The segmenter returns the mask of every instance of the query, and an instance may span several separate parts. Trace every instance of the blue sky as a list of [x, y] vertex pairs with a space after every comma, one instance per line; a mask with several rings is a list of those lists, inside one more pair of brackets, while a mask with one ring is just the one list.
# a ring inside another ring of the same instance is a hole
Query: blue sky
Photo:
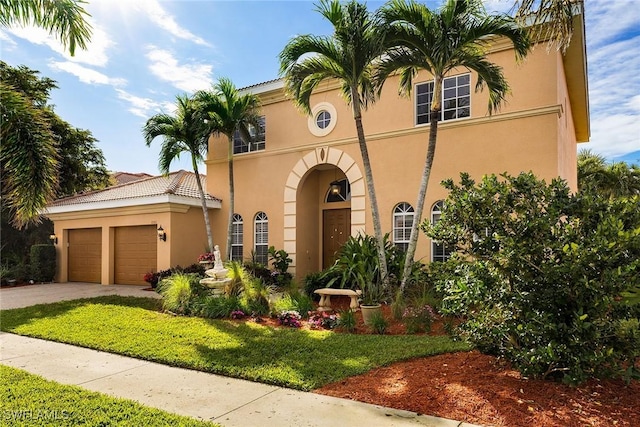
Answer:
[[[314, 2], [308, 1], [106, 0], [90, 0], [86, 6], [94, 30], [89, 50], [77, 52], [75, 57], [68, 56], [57, 42], [41, 30], [34, 28], [0, 28], [0, 58], [12, 66], [25, 65], [58, 82], [59, 89], [52, 91], [51, 102], [60, 116], [74, 126], [92, 131], [105, 155], [108, 169], [115, 171], [158, 173], [157, 164], [160, 138], [147, 148], [143, 142], [141, 129], [147, 119], [158, 112], [170, 112], [176, 95], [210, 87], [218, 77], [230, 77], [239, 88], [278, 78], [277, 55], [289, 39], [298, 34], [330, 34], [331, 28], [314, 9]], [[581, 145], [612, 160], [622, 158], [640, 164], [640, 8], [637, 0], [586, 0], [587, 47], [591, 117], [591, 143]], [[509, 11], [515, 0], [487, 0], [487, 10]], [[191, 169], [188, 157], [184, 155], [171, 169]], [[369, 0], [368, 5], [373, 10], [383, 3]], [[439, 1], [426, 1], [431, 8]]]

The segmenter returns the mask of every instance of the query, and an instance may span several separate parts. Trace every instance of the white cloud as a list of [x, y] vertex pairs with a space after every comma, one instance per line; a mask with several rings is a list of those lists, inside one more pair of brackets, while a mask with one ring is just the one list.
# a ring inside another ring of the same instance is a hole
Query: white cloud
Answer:
[[170, 51], [159, 49], [151, 44], [147, 49], [146, 57], [150, 60], [149, 70], [155, 75], [162, 80], [171, 83], [174, 87], [187, 92], [194, 92], [201, 89], [206, 89], [210, 87], [212, 83], [212, 66], [205, 64], [179, 64], [177, 60]]
[[121, 89], [116, 89], [119, 98], [130, 104], [128, 111], [135, 115], [146, 119], [152, 116], [152, 115], [161, 111], [165, 104], [165, 103], [158, 102], [148, 98], [144, 98], [132, 94]]
[[77, 48], [73, 57], [69, 55], [68, 50], [64, 48], [60, 41], [45, 30], [41, 28], [32, 26], [24, 27], [14, 27], [7, 29], [11, 34], [35, 44], [48, 46], [52, 50], [60, 54], [68, 61], [90, 65], [103, 67], [107, 65], [109, 58], [107, 53], [110, 48], [115, 44], [106, 32], [98, 25], [90, 21], [93, 28], [91, 39], [87, 46], [86, 50]]
[[127, 83], [126, 79], [110, 77], [102, 73], [73, 62], [67, 61], [63, 62], [55, 61], [49, 61], [48, 66], [55, 71], [63, 71], [76, 76], [81, 82], [89, 84], [97, 84], [117, 86], [123, 86]]
[[172, 35], [179, 38], [187, 40], [200, 45], [211, 46], [205, 40], [197, 36], [178, 24], [175, 20], [174, 17], [167, 13], [157, 0], [147, 0], [143, 1], [137, 0], [135, 3], [136, 7], [142, 10], [151, 21]]
[[592, 46], [599, 46], [617, 39], [619, 35], [637, 29], [640, 24], [640, 9], [637, 4], [637, 0], [617, 0], [613, 1], [591, 0], [587, 0], [585, 4], [585, 13], [588, 31], [587, 36], [587, 43]]
[[17, 47], [17, 43], [5, 32], [1, 30], [0, 31], [0, 45], [2, 48], [2, 50], [6, 50], [6, 51], [15, 49]]

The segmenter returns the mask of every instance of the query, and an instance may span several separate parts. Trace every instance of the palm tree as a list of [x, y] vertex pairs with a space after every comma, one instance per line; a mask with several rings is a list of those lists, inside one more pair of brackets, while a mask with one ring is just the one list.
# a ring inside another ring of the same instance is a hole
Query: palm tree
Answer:
[[291, 39], [280, 54], [280, 73], [284, 75], [286, 88], [299, 108], [307, 114], [311, 114], [310, 97], [314, 89], [324, 80], [335, 79], [341, 83], [342, 96], [351, 107], [356, 128], [372, 215], [382, 282], [386, 285], [388, 281], [388, 273], [383, 238], [373, 177], [362, 121], [362, 111], [375, 102], [377, 95], [372, 77], [372, 64], [384, 52], [384, 34], [374, 16], [369, 13], [365, 5], [353, 0], [343, 4], [336, 0], [321, 0], [316, 10], [334, 26], [333, 36], [300, 35]]
[[551, 44], [555, 44], [559, 50], [566, 51], [570, 43], [574, 31], [573, 18], [575, 14], [579, 14], [584, 12], [584, 4], [583, 0], [516, 0], [515, 7], [517, 11], [516, 18], [525, 25], [529, 27], [535, 39], [548, 40]]
[[[12, 224], [22, 227], [32, 222], [37, 223], [41, 212], [48, 202], [54, 198], [58, 181], [58, 157], [55, 140], [44, 112], [46, 100], [37, 99], [12, 82], [3, 62], [2, 81], [0, 81], [0, 139], [2, 143], [0, 153], [2, 198], [5, 207], [9, 208]], [[82, 1], [62, 0], [0, 0], [0, 27], [34, 24], [55, 33], [73, 56], [77, 45], [84, 49], [91, 36], [91, 27], [84, 19], [88, 15], [81, 6]], [[43, 94], [56, 85], [46, 87], [48, 83], [43, 78], [39, 87], [44, 89]]]
[[423, 4], [413, 1], [393, 0], [378, 11], [388, 28], [388, 42], [390, 47], [377, 68], [377, 80], [382, 83], [391, 73], [400, 73], [400, 92], [407, 95], [411, 92], [413, 78], [419, 70], [425, 70], [433, 76], [434, 87], [430, 107], [430, 124], [428, 148], [420, 185], [412, 229], [405, 262], [401, 286], [403, 291], [410, 274], [418, 237], [418, 224], [422, 215], [425, 197], [436, 148], [438, 124], [440, 120], [442, 105], [442, 87], [445, 76], [454, 69], [466, 68], [477, 73], [476, 91], [487, 86], [489, 93], [488, 109], [490, 114], [500, 106], [509, 89], [501, 68], [486, 59], [487, 51], [492, 38], [499, 36], [508, 38], [513, 44], [517, 60], [523, 58], [529, 51], [530, 45], [527, 33], [518, 26], [513, 18], [506, 15], [487, 15], [481, 0], [448, 0], [437, 12], [433, 12]]
[[231, 253], [233, 218], [235, 211], [235, 195], [233, 161], [233, 140], [235, 132], [239, 131], [244, 141], [250, 141], [252, 129], [256, 135], [260, 125], [258, 113], [260, 106], [260, 102], [257, 96], [250, 93], [240, 94], [230, 79], [222, 77], [214, 86], [212, 92], [206, 91], [199, 91], [193, 96], [199, 104], [200, 111], [207, 119], [208, 134], [221, 134], [226, 136], [228, 140], [229, 205], [226, 253], [228, 258], [231, 259]]
[[71, 55], [74, 56], [76, 45], [85, 50], [91, 35], [91, 25], [84, 19], [90, 15], [80, 6], [87, 2], [80, 0], [0, 0], [0, 26], [7, 27], [14, 25], [35, 25], [56, 34], [66, 49], [68, 48]]
[[186, 95], [177, 95], [176, 100], [176, 109], [175, 116], [162, 113], [149, 118], [143, 128], [143, 136], [148, 147], [156, 137], [162, 136], [163, 140], [159, 158], [159, 169], [162, 174], [168, 175], [172, 161], [179, 158], [180, 154], [186, 152], [190, 154], [200, 196], [207, 237], [209, 252], [213, 252], [213, 240], [204, 190], [198, 168], [198, 163], [203, 161], [206, 155], [208, 147], [207, 143], [208, 137], [204, 122], [197, 103]]
[[578, 187], [579, 191], [584, 191], [588, 189], [592, 189], [598, 194], [611, 199], [622, 197], [631, 197], [635, 195], [640, 195], [640, 168], [634, 164], [630, 166], [624, 162], [607, 163], [606, 159], [602, 156], [594, 153], [590, 150], [581, 150], [578, 154], [577, 162], [578, 174]]

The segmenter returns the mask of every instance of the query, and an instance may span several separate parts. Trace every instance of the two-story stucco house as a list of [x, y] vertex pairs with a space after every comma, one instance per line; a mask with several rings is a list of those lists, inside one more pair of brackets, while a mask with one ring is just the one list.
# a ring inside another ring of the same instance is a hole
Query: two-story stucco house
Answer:
[[[350, 236], [360, 232], [374, 234], [360, 154], [351, 110], [339, 94], [337, 84], [325, 83], [311, 98], [312, 116], [303, 115], [286, 96], [280, 79], [242, 89], [259, 95], [262, 105], [263, 127], [257, 131], [257, 142], [246, 144], [238, 138], [234, 141], [235, 203], [232, 255], [235, 259], [253, 256], [266, 263], [268, 246], [286, 250], [293, 260], [291, 267], [297, 278], [330, 265], [336, 250]], [[576, 17], [576, 32], [566, 54], [548, 50], [540, 43], [522, 64], [516, 64], [510, 43], [495, 41], [488, 59], [501, 66], [512, 90], [505, 105], [490, 117], [487, 112], [487, 92], [474, 92], [477, 75], [461, 68], [452, 72], [444, 83], [442, 120], [439, 125], [438, 142], [424, 210], [425, 217], [437, 221], [446, 192], [439, 183], [445, 178], [457, 178], [462, 170], [477, 178], [493, 173], [530, 171], [548, 180], [558, 176], [566, 179], [573, 190], [577, 188], [576, 156], [577, 144], [590, 139], [584, 28], [581, 15]], [[164, 269], [176, 264], [190, 264], [206, 244], [201, 208], [192, 199], [172, 197], [168, 189], [162, 198], [143, 191], [137, 200], [153, 205], [153, 210], [142, 208], [133, 197], [110, 203], [102, 197], [57, 203], [51, 207], [49, 217], [54, 220], [59, 252], [58, 280], [73, 280], [69, 266], [75, 265], [70, 239], [81, 229], [94, 228], [93, 243], [102, 250], [97, 260], [101, 274], [92, 280], [103, 283], [139, 283], [144, 270], [138, 267], [139, 281], [117, 277], [126, 257], [119, 255], [118, 239], [126, 235], [129, 250], [136, 250], [135, 238], [126, 227], [146, 227], [150, 245], [154, 246], [155, 268]], [[377, 103], [364, 113], [363, 122], [369, 149], [383, 229], [398, 246], [407, 243], [428, 141], [428, 101], [432, 87], [430, 74], [422, 73], [417, 77], [410, 97], [399, 97], [397, 78], [389, 78]], [[211, 198], [209, 207], [215, 241], [224, 249], [227, 229], [229, 188], [228, 184], [227, 141], [223, 138], [210, 138], [206, 186]], [[447, 258], [446, 249], [421, 235], [416, 256], [426, 262]], [[151, 237], [162, 224], [166, 240]], [[154, 265], [151, 258], [144, 269]]]

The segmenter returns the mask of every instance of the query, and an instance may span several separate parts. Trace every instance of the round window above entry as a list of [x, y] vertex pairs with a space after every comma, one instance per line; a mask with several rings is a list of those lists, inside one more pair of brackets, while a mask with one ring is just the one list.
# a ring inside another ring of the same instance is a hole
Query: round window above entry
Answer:
[[308, 120], [308, 126], [311, 133], [318, 137], [326, 136], [334, 129], [337, 122], [337, 113], [335, 107], [329, 103], [325, 102], [321, 102], [313, 106], [311, 110], [311, 114]]

